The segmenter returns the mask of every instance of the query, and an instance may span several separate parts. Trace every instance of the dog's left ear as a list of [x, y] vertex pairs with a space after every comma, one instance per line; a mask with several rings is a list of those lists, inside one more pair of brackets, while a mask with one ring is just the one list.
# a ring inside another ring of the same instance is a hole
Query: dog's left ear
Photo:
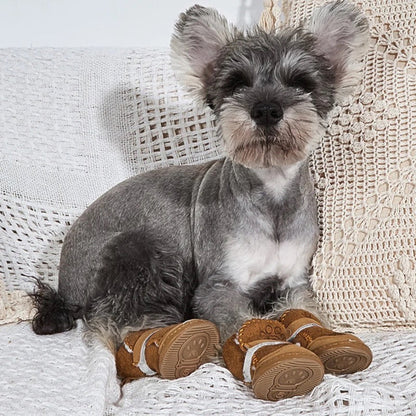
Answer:
[[305, 28], [316, 36], [316, 48], [318, 53], [323, 56], [329, 61], [331, 71], [335, 79], [335, 87], [337, 90], [337, 96], [342, 97], [351, 94], [356, 86], [359, 82], [361, 69], [361, 62], [368, 48], [369, 32], [368, 22], [363, 13], [354, 6], [343, 0], [338, 0], [324, 5], [315, 11], [309, 21], [305, 23]]
[[172, 66], [178, 79], [187, 90], [197, 99], [202, 102], [207, 103], [207, 89], [212, 81], [215, 63], [221, 49], [233, 39], [237, 32], [236, 28], [228, 23], [226, 19], [213, 9], [195, 5], [185, 12], [181, 14], [176, 24], [174, 33], [171, 40], [171, 56]]

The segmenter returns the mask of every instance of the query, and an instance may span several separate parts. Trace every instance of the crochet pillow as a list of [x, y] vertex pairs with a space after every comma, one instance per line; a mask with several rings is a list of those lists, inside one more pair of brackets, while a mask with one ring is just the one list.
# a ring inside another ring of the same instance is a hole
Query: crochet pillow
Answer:
[[[416, 130], [416, 40], [415, 32], [416, 6], [415, 0], [368, 0], [356, 3], [368, 17], [371, 33], [370, 49], [366, 57], [362, 84], [351, 98], [335, 108], [329, 117], [327, 133], [319, 148], [312, 157], [310, 165], [315, 182], [319, 211], [321, 234], [320, 244], [313, 262], [312, 282], [318, 301], [335, 327], [414, 327], [416, 323], [416, 143], [414, 135]], [[281, 6], [286, 15], [284, 25], [297, 25], [311, 14], [314, 8], [325, 2], [321, 0], [285, 0]], [[280, 21], [274, 2], [268, 0], [262, 25]]]

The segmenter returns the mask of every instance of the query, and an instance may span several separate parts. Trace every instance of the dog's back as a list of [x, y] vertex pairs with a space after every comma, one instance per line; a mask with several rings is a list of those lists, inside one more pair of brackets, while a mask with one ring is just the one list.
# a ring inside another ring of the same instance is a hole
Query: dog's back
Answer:
[[[151, 298], [162, 301], [165, 296], [165, 307], [169, 310], [169, 302], [180, 303], [179, 308], [185, 315], [189, 306], [189, 301], [194, 283], [191, 277], [192, 264], [191, 211], [193, 188], [198, 188], [198, 182], [212, 162], [203, 165], [165, 168], [136, 176], [116, 185], [92, 204], [73, 225], [65, 238], [61, 253], [58, 292], [38, 281], [38, 290], [33, 296], [38, 311], [33, 320], [34, 331], [39, 334], [48, 334], [69, 330], [75, 325], [75, 319], [100, 314], [102, 318], [126, 326], [135, 324], [133, 317], [139, 317], [145, 302], [151, 310]], [[183, 284], [177, 275], [189, 275]], [[150, 273], [155, 275], [148, 283]], [[168, 278], [169, 273], [176, 276]], [[116, 303], [112, 296], [118, 297]], [[166, 284], [165, 295], [162, 291]]]

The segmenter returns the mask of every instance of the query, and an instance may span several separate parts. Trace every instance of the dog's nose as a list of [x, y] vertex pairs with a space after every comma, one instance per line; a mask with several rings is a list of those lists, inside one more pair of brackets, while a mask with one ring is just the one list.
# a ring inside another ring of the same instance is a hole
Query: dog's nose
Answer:
[[252, 118], [256, 123], [257, 125], [266, 127], [274, 125], [278, 123], [283, 117], [283, 110], [279, 104], [275, 103], [258, 103], [253, 106], [250, 114]]

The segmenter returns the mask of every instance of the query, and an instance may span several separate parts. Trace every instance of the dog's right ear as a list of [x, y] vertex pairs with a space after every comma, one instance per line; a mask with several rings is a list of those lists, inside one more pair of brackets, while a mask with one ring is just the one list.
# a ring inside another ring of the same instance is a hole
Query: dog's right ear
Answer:
[[195, 5], [180, 15], [178, 22], [176, 24], [174, 33], [171, 40], [171, 56], [172, 66], [179, 81], [196, 99], [203, 103], [207, 103], [207, 89], [212, 81], [216, 60], [221, 49], [233, 39], [237, 33], [237, 29], [232, 25], [228, 23], [226, 19], [213, 9]]
[[337, 0], [325, 4], [319, 8], [315, 10], [311, 18], [306, 24], [306, 29], [313, 33], [316, 38], [316, 51], [325, 58], [328, 62], [335, 81], [335, 86], [338, 97], [348, 96], [359, 82], [361, 78], [362, 61], [368, 49], [369, 37], [369, 25], [366, 17], [357, 7], [344, 0]]

